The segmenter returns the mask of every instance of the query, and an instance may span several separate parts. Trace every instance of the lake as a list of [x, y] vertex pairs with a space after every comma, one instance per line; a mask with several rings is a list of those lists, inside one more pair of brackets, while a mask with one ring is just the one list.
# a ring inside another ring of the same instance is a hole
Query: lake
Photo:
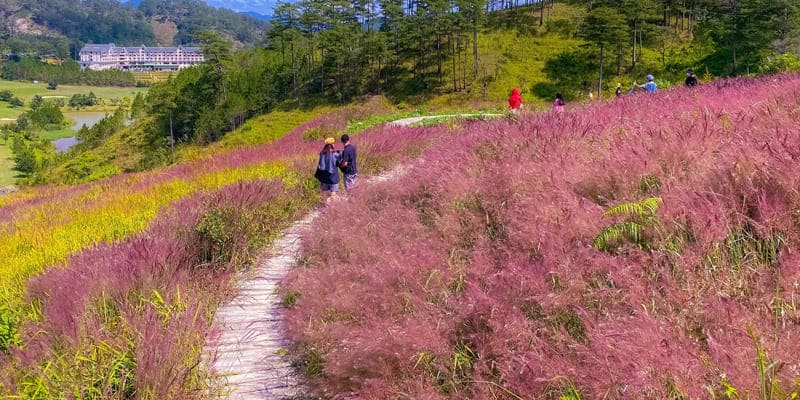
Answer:
[[75, 131], [78, 131], [85, 124], [88, 128], [93, 126], [107, 115], [111, 113], [103, 111], [105, 112], [70, 112], [64, 113], [64, 116], [75, 121], [71, 128]]
[[[85, 125], [88, 127], [92, 127], [110, 113], [105, 111], [103, 112], [72, 112], [64, 113], [65, 117], [73, 120], [74, 124], [70, 127], [74, 131], [78, 131]], [[56, 149], [56, 152], [64, 152], [80, 142], [77, 138], [73, 136], [52, 141]]]

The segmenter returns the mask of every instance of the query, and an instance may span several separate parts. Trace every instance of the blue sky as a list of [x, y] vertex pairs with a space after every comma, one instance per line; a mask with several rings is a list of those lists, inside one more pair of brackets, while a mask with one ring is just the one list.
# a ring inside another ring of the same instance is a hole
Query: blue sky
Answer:
[[256, 12], [265, 15], [272, 15], [274, 7], [277, 1], [275, 0], [205, 0], [206, 3], [215, 7], [222, 7], [231, 9], [242, 12]]

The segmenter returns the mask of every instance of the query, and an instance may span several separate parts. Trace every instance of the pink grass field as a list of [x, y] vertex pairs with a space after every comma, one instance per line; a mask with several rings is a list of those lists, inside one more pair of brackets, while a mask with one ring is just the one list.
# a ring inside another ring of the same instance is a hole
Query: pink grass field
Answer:
[[[241, 181], [215, 190], [200, 191], [161, 208], [145, 230], [113, 243], [99, 242], [70, 256], [63, 265], [46, 267], [44, 271], [25, 282], [24, 298], [18, 301], [29, 310], [14, 327], [19, 339], [7, 348], [0, 347], [0, 398], [76, 398], [199, 399], [214, 396], [214, 388], [207, 388], [207, 377], [199, 358], [216, 306], [235, 292], [234, 271], [250, 266], [258, 257], [259, 251], [284, 227], [307, 212], [318, 199], [313, 177], [320, 140], [303, 140], [303, 133], [314, 128], [333, 134], [344, 128], [348, 119], [379, 112], [369, 102], [363, 106], [337, 111], [311, 121], [270, 144], [219, 154], [197, 162], [146, 173], [124, 175], [72, 188], [44, 188], [0, 209], [0, 228], [13, 233], [19, 223], [38, 215], [47, 224], [62, 224], [65, 217], [57, 210], [85, 210], [103, 206], [110, 198], [131, 195], [170, 180], [191, 180], [204, 173], [224, 171], [243, 166], [278, 161], [299, 178], [299, 184], [289, 188], [278, 179]], [[354, 137], [362, 153], [362, 169], [365, 176], [386, 169], [436, 139], [422, 130], [405, 128], [407, 140], [397, 141], [393, 131], [375, 128]]]
[[[362, 186], [354, 197], [327, 209], [304, 240], [304, 262], [285, 279], [284, 294], [293, 300], [288, 319], [295, 355], [321, 397], [339, 399], [670, 399], [732, 398], [788, 399], [800, 391], [800, 253], [800, 77], [793, 75], [749, 80], [728, 80], [694, 89], [678, 89], [651, 95], [636, 95], [559, 114], [522, 115], [518, 120], [463, 124], [453, 133], [442, 127], [427, 128], [426, 134], [439, 139], [408, 165], [407, 173], [391, 181]], [[625, 216], [603, 216], [610, 207], [658, 196], [663, 202], [638, 242], [624, 241], [604, 252], [593, 248], [593, 241], [607, 226], [627, 220]], [[388, 141], [402, 141], [408, 130], [383, 128]]]

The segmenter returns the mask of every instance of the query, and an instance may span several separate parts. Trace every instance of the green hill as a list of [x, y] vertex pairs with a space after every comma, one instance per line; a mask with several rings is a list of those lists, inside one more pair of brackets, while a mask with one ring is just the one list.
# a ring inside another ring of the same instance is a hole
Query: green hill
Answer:
[[[147, 111], [141, 121], [121, 133], [101, 136], [116, 138], [107, 144], [81, 147], [69, 157], [43, 163], [32, 182], [63, 183], [62, 165], [69, 164], [81, 171], [79, 181], [116, 172], [140, 170], [176, 161], [168, 144], [174, 140], [178, 147], [210, 145], [241, 127], [248, 119], [276, 110], [308, 109], [321, 105], [340, 105], [378, 94], [388, 99], [398, 113], [414, 110], [453, 111], [483, 108], [503, 109], [510, 88], [519, 87], [529, 108], [548, 107], [555, 93], [562, 92], [568, 101], [589, 101], [589, 96], [610, 98], [619, 83], [623, 94], [652, 74], [661, 90], [682, 84], [687, 68], [694, 68], [703, 83], [718, 77], [800, 69], [795, 53], [798, 41], [798, 10], [795, 4], [783, 0], [762, 4], [757, 0], [746, 0], [735, 11], [718, 2], [698, 2], [688, 9], [668, 2], [547, 1], [516, 7], [502, 7], [490, 2], [467, 2], [456, 7], [444, 2], [428, 1], [423, 8], [406, 8], [388, 1], [380, 12], [348, 5], [334, 6], [309, 0], [279, 6], [262, 47], [240, 50], [223, 35], [207, 33], [196, 39], [204, 46], [208, 61], [199, 67], [188, 69], [154, 86], [142, 108]], [[139, 9], [155, 15], [174, 9], [177, 16], [190, 14], [184, 3], [169, 5], [145, 0]], [[759, 31], [732, 43], [730, 33]], [[787, 18], [780, 19], [765, 11], [781, 10]], [[741, 23], [730, 26], [732, 11]], [[767, 30], [768, 24], [777, 24], [781, 29]], [[77, 155], [81, 149], [96, 155]], [[111, 157], [115, 154], [125, 154], [132, 157]]]
[[55, 55], [64, 58], [74, 55], [83, 43], [115, 43], [119, 45], [172, 45], [193, 43], [192, 35], [199, 30], [212, 29], [240, 45], [252, 45], [260, 41], [261, 35], [267, 26], [265, 22], [228, 10], [211, 7], [199, 0], [144, 0], [136, 7], [113, 0], [100, 0], [88, 2], [80, 2], [65, 0], [5, 0], [0, 3], [0, 28], [5, 33], [0, 44], [11, 54]]

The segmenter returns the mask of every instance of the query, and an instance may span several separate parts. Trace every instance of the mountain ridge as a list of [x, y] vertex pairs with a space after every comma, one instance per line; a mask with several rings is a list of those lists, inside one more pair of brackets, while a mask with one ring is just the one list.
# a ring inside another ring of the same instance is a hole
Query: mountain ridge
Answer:
[[7, 44], [13, 54], [55, 54], [62, 57], [72, 54], [85, 43], [115, 43], [119, 45], [185, 45], [194, 43], [194, 33], [203, 30], [214, 30], [237, 47], [251, 46], [261, 41], [262, 34], [267, 29], [266, 16], [259, 14], [248, 15], [226, 8], [218, 8], [201, 0], [101, 0], [75, 3], [69, 0], [16, 0], [12, 6], [0, 7], [0, 28], [8, 34]]

